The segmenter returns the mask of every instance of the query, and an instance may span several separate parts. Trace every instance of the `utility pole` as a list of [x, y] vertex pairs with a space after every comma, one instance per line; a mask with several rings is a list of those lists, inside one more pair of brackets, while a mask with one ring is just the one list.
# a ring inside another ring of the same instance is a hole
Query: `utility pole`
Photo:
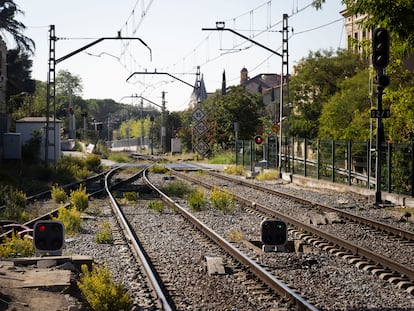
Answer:
[[56, 136], [61, 133], [56, 133], [56, 94], [55, 73], [57, 64], [71, 57], [104, 40], [138, 40], [150, 51], [150, 59], [152, 59], [152, 52], [148, 45], [141, 39], [136, 37], [122, 37], [120, 31], [116, 37], [102, 37], [62, 57], [56, 59], [56, 55], [55, 46], [58, 39], [55, 34], [55, 25], [50, 25], [49, 32], [49, 51], [48, 72], [47, 83], [46, 106], [46, 122], [45, 129], [46, 127], [45, 138], [45, 166], [47, 167], [49, 159], [48, 151], [50, 144], [49, 134], [50, 124], [50, 109], [53, 102], [53, 119], [54, 141], [53, 145], [54, 155], [54, 164], [56, 161]]
[[[282, 137], [283, 114], [284, 92], [284, 85], [288, 86], [287, 85], [288, 79], [288, 15], [283, 13], [282, 41], [282, 67], [280, 81], [280, 91], [279, 114], [279, 135], [278, 148], [279, 150], [278, 155], [278, 160], [279, 178], [282, 178], [282, 146], [283, 146], [282, 142], [283, 136]], [[288, 158], [285, 149], [285, 163]], [[275, 119], [275, 123], [277, 122]]]
[[164, 91], [162, 91], [162, 101], [161, 124], [161, 148], [163, 155], [166, 151], [166, 118], [165, 114], [166, 106], [165, 96], [166, 92]]

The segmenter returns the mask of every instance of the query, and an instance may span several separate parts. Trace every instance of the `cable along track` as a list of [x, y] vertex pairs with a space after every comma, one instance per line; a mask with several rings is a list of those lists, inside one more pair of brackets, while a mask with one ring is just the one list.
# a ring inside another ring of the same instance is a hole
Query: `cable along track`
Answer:
[[[197, 178], [172, 170], [173, 174], [194, 184], [199, 184], [209, 189], [213, 188], [215, 185], [227, 189], [236, 196], [237, 200], [252, 209], [256, 210], [270, 217], [279, 219], [284, 221], [301, 233], [301, 238], [334, 254], [341, 255], [351, 263], [355, 264], [359, 268], [372, 273], [394, 284], [399, 288], [406, 289], [409, 293], [414, 294], [414, 272], [411, 260], [414, 256], [400, 256], [398, 252], [392, 254], [398, 261], [383, 255], [384, 247], [376, 252], [356, 243], [348, 241], [348, 237], [342, 238], [338, 237], [335, 230], [328, 232], [310, 224], [297, 220], [298, 216], [305, 213], [304, 207], [308, 206], [312, 209], [320, 208], [324, 210], [337, 211], [343, 217], [352, 217], [355, 224], [365, 225], [365, 219], [356, 215], [320, 204], [296, 197], [238, 179], [213, 172], [205, 171]], [[385, 240], [390, 238], [384, 235], [388, 228], [391, 236], [391, 243], [400, 243], [402, 235], [405, 241], [412, 241], [413, 232], [401, 230], [401, 234], [399, 230], [388, 225], [369, 220], [367, 226], [371, 228], [372, 222], [382, 229], [375, 230], [376, 234], [380, 233]], [[256, 193], [253, 199], [240, 196], [237, 192], [243, 192], [239, 187], [246, 187], [255, 189], [261, 192], [271, 193], [274, 197], [264, 196]], [[276, 200], [281, 205], [281, 196], [285, 203], [289, 201], [299, 202], [302, 207], [293, 209], [292, 204], [286, 205], [290, 208], [275, 208]], [[400, 250], [413, 250], [411, 245], [402, 243]], [[364, 235], [372, 234], [373, 229], [365, 230]], [[344, 226], [348, 222], [342, 222], [337, 226]], [[209, 175], [214, 176], [215, 180], [209, 180]], [[225, 185], [221, 180], [226, 180]], [[233, 182], [234, 186], [228, 183]]]

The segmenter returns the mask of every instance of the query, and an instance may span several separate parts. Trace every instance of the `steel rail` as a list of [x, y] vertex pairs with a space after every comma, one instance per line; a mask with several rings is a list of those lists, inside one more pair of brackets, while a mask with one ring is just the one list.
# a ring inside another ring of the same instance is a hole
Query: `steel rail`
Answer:
[[142, 265], [144, 271], [148, 279], [150, 284], [157, 296], [158, 301], [162, 310], [167, 311], [171, 311], [175, 309], [170, 305], [164, 293], [152, 268], [145, 255], [143, 250], [138, 242], [138, 238], [126, 218], [123, 212], [117, 203], [110, 190], [111, 189], [109, 181], [114, 173], [120, 167], [115, 168], [108, 173], [105, 178], [105, 188], [107, 193], [109, 197], [116, 217], [120, 225], [123, 229], [128, 241], [132, 246], [134, 251], [137, 255]]
[[246, 256], [240, 251], [214, 231], [187, 211], [155, 186], [155, 185], [151, 183], [147, 176], [147, 171], [144, 171], [143, 179], [153, 189], [157, 192], [163, 201], [177, 209], [182, 215], [214, 242], [224, 249], [237, 260], [247, 267], [254, 274], [268, 286], [283, 296], [287, 297], [292, 303], [294, 303], [299, 310], [319, 310], [311, 304], [281, 281], [267, 271], [251, 259]]
[[406, 239], [410, 241], [414, 241], [414, 232], [402, 229], [396, 228], [384, 223], [348, 212], [340, 209], [301, 198], [282, 192], [245, 181], [220, 174], [214, 172], [208, 171], [208, 174], [223, 179], [246, 186], [280, 196], [287, 199], [296, 201], [303, 204], [315, 206], [323, 210], [336, 213], [342, 217], [356, 222], [368, 225], [380, 231], [384, 231], [399, 237]]
[[[361, 256], [391, 270], [407, 277], [412, 281], [414, 281], [414, 270], [399, 263], [387, 257], [384, 257], [376, 253], [349, 242], [317, 228], [299, 221], [293, 218], [267, 207], [259, 203], [235, 194], [237, 200], [249, 206], [266, 214], [279, 219], [287, 223], [304, 231], [319, 237], [341, 248], [349, 251], [356, 256]], [[181, 178], [190, 180], [207, 188], [211, 189], [213, 186], [184, 174], [173, 171], [173, 174], [181, 177]]]

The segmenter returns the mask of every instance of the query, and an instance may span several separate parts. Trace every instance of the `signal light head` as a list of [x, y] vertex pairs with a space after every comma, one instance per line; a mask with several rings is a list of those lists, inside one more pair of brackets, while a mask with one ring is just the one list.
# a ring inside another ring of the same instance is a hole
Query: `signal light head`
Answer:
[[64, 242], [64, 227], [61, 221], [48, 220], [42, 221], [42, 220], [36, 222], [33, 228], [33, 245], [35, 249], [37, 254], [42, 255], [61, 255]]
[[285, 222], [278, 220], [264, 220], [261, 224], [261, 240], [264, 245], [281, 246], [286, 244], [287, 240], [287, 226]]
[[388, 31], [384, 28], [378, 28], [374, 30], [372, 39], [373, 43], [373, 53], [372, 60], [374, 68], [384, 68], [388, 65], [389, 61], [389, 53], [390, 37]]
[[264, 141], [261, 135], [256, 135], [254, 138], [254, 140], [256, 144], [260, 144]]

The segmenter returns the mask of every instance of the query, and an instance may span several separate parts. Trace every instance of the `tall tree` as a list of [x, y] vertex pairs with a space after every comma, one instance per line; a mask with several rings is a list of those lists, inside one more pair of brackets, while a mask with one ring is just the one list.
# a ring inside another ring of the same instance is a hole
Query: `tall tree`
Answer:
[[20, 107], [23, 103], [25, 99], [24, 95], [33, 95], [35, 91], [35, 81], [31, 79], [31, 74], [32, 60], [30, 60], [28, 54], [24, 52], [19, 49], [12, 49], [7, 51], [7, 78], [6, 99], [8, 104], [8, 108], [9, 112], [13, 112]]
[[226, 148], [228, 144], [234, 142], [234, 122], [239, 122], [239, 139], [251, 139], [257, 131], [261, 124], [260, 120], [263, 110], [263, 102], [261, 94], [251, 94], [240, 86], [234, 86], [228, 88], [226, 95], [222, 96], [220, 90], [203, 102], [203, 110], [207, 116], [207, 121], [210, 129], [208, 139], [211, 147], [215, 145], [219, 148]]
[[370, 110], [371, 106], [368, 96], [368, 84], [369, 70], [367, 69], [359, 72], [353, 77], [343, 80], [339, 84], [340, 91], [334, 94], [323, 107], [319, 121], [319, 131], [318, 138], [324, 139], [345, 140], [368, 140], [369, 136]]
[[25, 13], [21, 10], [20, 10], [13, 0], [0, 0], [0, 32], [4, 33], [4, 32], [8, 33], [13, 37], [17, 44], [19, 48], [27, 51], [33, 54], [34, 52], [35, 44], [33, 40], [22, 34], [26, 28], [24, 24], [16, 20], [16, 15]]
[[290, 131], [291, 135], [306, 138], [316, 138], [319, 126], [319, 119], [323, 106], [329, 99], [334, 94], [339, 90], [339, 85], [342, 80], [352, 77], [361, 69], [366, 68], [366, 64], [362, 63], [359, 57], [348, 52], [340, 50], [336, 51], [324, 51], [310, 52], [309, 56], [301, 60], [295, 69], [296, 74], [292, 76], [289, 87], [290, 95], [293, 105], [293, 113], [289, 119]]

